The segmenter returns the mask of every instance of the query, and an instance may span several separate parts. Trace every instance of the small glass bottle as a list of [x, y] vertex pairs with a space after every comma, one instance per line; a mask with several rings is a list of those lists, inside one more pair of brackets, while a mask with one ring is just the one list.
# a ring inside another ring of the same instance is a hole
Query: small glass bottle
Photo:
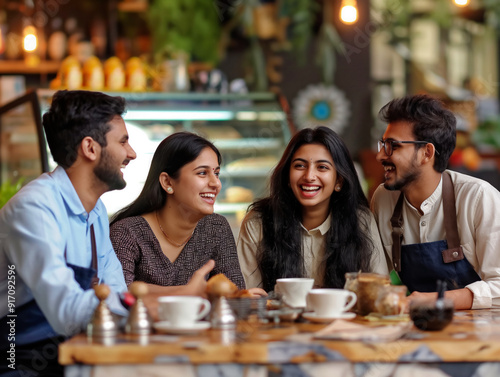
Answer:
[[382, 288], [379, 292], [376, 300], [375, 305], [377, 312], [385, 316], [394, 315], [398, 315], [402, 314], [406, 311], [407, 307], [407, 298], [406, 300], [407, 287], [403, 285], [390, 285]]

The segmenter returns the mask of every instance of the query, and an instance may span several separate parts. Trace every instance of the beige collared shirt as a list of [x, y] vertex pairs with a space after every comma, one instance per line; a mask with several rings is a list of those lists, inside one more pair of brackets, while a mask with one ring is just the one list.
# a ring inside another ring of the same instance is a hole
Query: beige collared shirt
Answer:
[[[453, 171], [447, 171], [450, 175], [453, 183], [456, 199], [458, 231], [464, 255], [482, 280], [471, 284], [466, 287], [474, 293], [473, 309], [496, 307], [500, 307], [500, 217], [496, 215], [500, 207], [500, 192], [487, 182]], [[424, 201], [420, 208], [423, 215], [405, 199], [403, 207], [403, 244], [410, 244], [432, 242], [446, 239], [444, 224], [444, 215], [442, 207], [442, 179], [438, 186], [431, 196]], [[392, 259], [392, 226], [389, 222], [401, 191], [388, 191], [381, 185], [375, 192], [372, 199], [372, 209], [378, 224], [383, 245], [388, 256]]]
[[[262, 278], [257, 263], [257, 255], [258, 247], [262, 239], [262, 225], [260, 217], [252, 210], [245, 218], [242, 223], [239, 234], [237, 245], [238, 255], [241, 269], [247, 288], [259, 287], [262, 288]], [[304, 264], [306, 275], [307, 276], [315, 279], [315, 285], [323, 287], [324, 267], [320, 266], [324, 263], [325, 239], [325, 235], [329, 230], [331, 222], [331, 216], [329, 216], [321, 225], [308, 231], [301, 223], [302, 244], [302, 248], [304, 255]], [[374, 246], [374, 250], [371, 264], [374, 272], [388, 274], [387, 262], [374, 218], [370, 214], [370, 233]]]

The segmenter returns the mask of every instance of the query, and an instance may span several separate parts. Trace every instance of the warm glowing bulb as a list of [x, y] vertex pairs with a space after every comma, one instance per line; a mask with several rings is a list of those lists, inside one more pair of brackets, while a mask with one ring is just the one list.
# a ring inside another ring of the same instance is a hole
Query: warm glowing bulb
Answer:
[[24, 37], [23, 42], [24, 50], [28, 52], [31, 52], [36, 50], [37, 46], [37, 38], [36, 34], [37, 32], [34, 26], [29, 25], [24, 28], [23, 33]]
[[454, 0], [456, 5], [462, 7], [464, 7], [468, 5], [469, 1], [470, 0]]
[[341, 20], [345, 23], [348, 24], [354, 23], [357, 19], [357, 10], [355, 6], [351, 5], [347, 5], [343, 7], [342, 7], [340, 15]]
[[37, 39], [35, 35], [33, 34], [27, 34], [24, 38], [24, 49], [29, 52], [35, 50], [37, 46]]

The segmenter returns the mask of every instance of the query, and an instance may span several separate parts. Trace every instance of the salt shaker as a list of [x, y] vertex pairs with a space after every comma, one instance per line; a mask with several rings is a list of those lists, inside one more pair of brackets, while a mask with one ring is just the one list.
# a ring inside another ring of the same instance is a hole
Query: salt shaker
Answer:
[[236, 327], [236, 317], [227, 300], [225, 296], [220, 296], [222, 297], [215, 298], [212, 303], [212, 308], [210, 316], [211, 327], [215, 329], [230, 329]]
[[129, 287], [130, 292], [136, 299], [135, 303], [131, 307], [124, 331], [129, 334], [147, 335], [151, 333], [152, 321], [150, 316], [145, 306], [142, 298], [148, 293], [148, 286], [143, 282], [132, 282]]
[[106, 284], [101, 284], [94, 287], [95, 294], [100, 301], [94, 312], [94, 313], [90, 322], [87, 326], [87, 336], [97, 340], [104, 340], [105, 343], [109, 343], [109, 340], [116, 337], [118, 330], [117, 325], [105, 301], [110, 293], [110, 289]]

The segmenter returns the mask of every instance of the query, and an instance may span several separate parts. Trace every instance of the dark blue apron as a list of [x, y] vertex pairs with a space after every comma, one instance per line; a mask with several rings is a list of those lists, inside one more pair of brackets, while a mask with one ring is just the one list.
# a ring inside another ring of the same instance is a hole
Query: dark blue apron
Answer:
[[[26, 365], [31, 364], [32, 352], [29, 352], [32, 343], [35, 349], [43, 349], [45, 339], [47, 345], [52, 345], [60, 343], [63, 339], [58, 340], [54, 340], [58, 335], [51, 326], [40, 308], [34, 299], [16, 309], [15, 326], [15, 338], [16, 354], [16, 365]], [[82, 289], [86, 290], [98, 283], [97, 272], [97, 256], [94, 230], [91, 224], [92, 261], [90, 267], [86, 268], [68, 263], [67, 264], [74, 272], [74, 277]], [[10, 328], [7, 322], [12, 318], [6, 317], [1, 318], [0, 329], [3, 343], [7, 345], [12, 342], [7, 341]], [[10, 371], [7, 375], [17, 376], [19, 371]], [[24, 369], [24, 375], [29, 375], [29, 366]], [[57, 356], [51, 360], [57, 364]], [[23, 354], [26, 354], [27, 360], [23, 360]], [[0, 372], [7, 371], [1, 367]], [[26, 347], [28, 352], [24, 352]]]
[[415, 291], [426, 292], [436, 292], [437, 280], [446, 281], [448, 290], [459, 289], [481, 279], [465, 257], [459, 241], [458, 234], [454, 191], [450, 176], [444, 172], [443, 177], [443, 208], [445, 220], [445, 228], [447, 240], [443, 240], [425, 243], [405, 245], [401, 245], [402, 235], [402, 209], [404, 194], [401, 194], [395, 208], [391, 221], [393, 228], [393, 264], [395, 269], [399, 274], [401, 280], [411, 292]]
[[[30, 343], [37, 342], [41, 340], [53, 337], [58, 335], [52, 328], [35, 300], [34, 299], [29, 302], [16, 309], [16, 313], [17, 317], [15, 319], [16, 337], [15, 341], [16, 345], [24, 345]], [[92, 280], [96, 272], [92, 267], [87, 268], [74, 265], [67, 263], [67, 266], [71, 268], [74, 271], [75, 279], [78, 282], [82, 289], [86, 290], [90, 288]], [[1, 321], [5, 323], [9, 320], [5, 316]]]
[[401, 280], [411, 292], [415, 291], [426, 292], [436, 292], [437, 280], [441, 280], [447, 282], [447, 290], [459, 289], [481, 279], [466, 258], [448, 263], [443, 262], [442, 252], [448, 249], [448, 245], [446, 240], [418, 244], [402, 245], [401, 250], [402, 268], [399, 274]]

